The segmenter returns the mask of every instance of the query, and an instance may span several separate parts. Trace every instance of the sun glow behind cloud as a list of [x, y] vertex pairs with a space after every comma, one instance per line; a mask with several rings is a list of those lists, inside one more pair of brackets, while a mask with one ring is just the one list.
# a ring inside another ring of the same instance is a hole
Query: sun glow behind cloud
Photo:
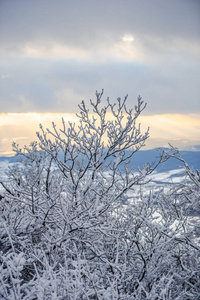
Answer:
[[139, 41], [134, 38], [132, 34], [128, 33], [123, 35], [122, 37], [118, 36], [115, 40], [108, 40], [108, 41], [96, 46], [92, 45], [90, 48], [86, 47], [73, 45], [69, 45], [65, 43], [52, 42], [47, 44], [43, 43], [36, 44], [32, 42], [27, 42], [21, 50], [22, 57], [38, 59], [63, 60], [71, 60], [87, 62], [93, 63], [97, 63], [97, 56], [98, 58], [98, 63], [112, 60], [117, 61], [144, 61], [145, 57], [141, 48]]
[[28, 58], [41, 59], [48, 60], [46, 59], [55, 60], [71, 60], [87, 62], [91, 63], [103, 63], [107, 61], [144, 61], [145, 57], [141, 55], [141, 50], [139, 45], [133, 43], [134, 39], [132, 36], [126, 35], [123, 38], [109, 44], [104, 44], [100, 47], [91, 47], [91, 49], [87, 49], [74, 47], [55, 43], [50, 45], [47, 47], [36, 45], [28, 44], [23, 48], [22, 52], [22, 56]]
[[[89, 0], [87, 5], [82, 1], [32, 1], [20, 0], [20, 7], [17, 1], [3, 1], [0, 10], [0, 38], [1, 42], [0, 53], [0, 79], [1, 91], [0, 102], [1, 112], [70, 112], [74, 112], [79, 100], [91, 98], [93, 91], [104, 88], [110, 97], [117, 97], [128, 93], [134, 97], [141, 94], [146, 101], [150, 101], [145, 113], [149, 114], [168, 113], [194, 113], [199, 112], [199, 60], [200, 56], [199, 29], [199, 2], [178, 0], [170, 2], [153, 0], [144, 4], [144, 1], [127, 1], [125, 6], [123, 1], [97, 1]], [[130, 105], [131, 100], [127, 99]]]
[[[156, 63], [161, 63], [172, 60], [176, 61], [180, 61], [180, 53], [183, 58], [186, 58], [190, 49], [194, 60], [199, 60], [200, 54], [198, 42], [191, 45], [186, 41], [176, 38], [171, 38], [166, 45], [164, 37], [144, 36], [141, 40], [141, 37], [136, 37], [129, 33], [120, 37], [120, 35], [114, 39], [106, 40], [100, 44], [92, 45], [89, 47], [78, 45], [71, 45], [64, 42], [62, 43], [53, 41], [46, 43], [41, 42], [39, 43], [29, 42], [23, 45], [17, 54], [20, 57], [49, 60], [73, 60], [79, 62], [87, 62], [91, 64], [102, 63], [109, 61], [139, 62], [143, 63], [144, 62], [149, 64]], [[162, 55], [158, 56], [157, 53], [158, 49]], [[173, 52], [171, 49], [173, 44]], [[13, 56], [17, 55], [14, 52]]]
[[122, 38], [123, 41], [125, 42], [129, 42], [129, 43], [134, 41], [134, 37], [130, 34], [125, 34]]
[[[147, 142], [147, 145], [145, 149], [163, 146], [167, 146], [169, 142], [181, 148], [191, 145], [200, 144], [200, 114], [187, 115], [175, 114], [165, 114], [163, 115], [140, 116], [138, 120], [142, 126], [142, 132], [144, 133], [146, 129], [150, 126], [150, 137]], [[10, 113], [8, 114], [0, 114], [0, 148], [1, 150], [0, 155], [13, 155], [12, 148], [12, 142], [17, 142], [22, 147], [37, 139], [36, 132], [39, 131], [39, 124], [41, 123], [44, 128], [52, 128], [52, 121], [56, 124], [58, 129], [62, 127], [62, 116], [66, 122], [77, 122], [78, 120], [75, 114], [62, 114], [50, 113], [46, 114], [32, 113]]]
[[[4, 152], [11, 148], [11, 143], [14, 139], [22, 145], [36, 139], [35, 133], [39, 127], [39, 123], [43, 123], [45, 127], [50, 127], [52, 120], [60, 124], [60, 114], [53, 114], [63, 112], [73, 113], [77, 111], [77, 105], [83, 99], [93, 99], [95, 90], [104, 89], [111, 99], [130, 93], [126, 105], [131, 106], [139, 93], [148, 104], [144, 114], [140, 119], [144, 129], [150, 126], [150, 140], [146, 143], [148, 147], [167, 145], [168, 141], [172, 140], [182, 147], [186, 143], [193, 140], [193, 144], [199, 143], [199, 117], [200, 107], [199, 96], [200, 92], [199, 77], [200, 46], [199, 33], [199, 1], [163, 1], [152, 0], [144, 4], [143, 1], [127, 1], [125, 6], [123, 1], [104, 2], [89, 0], [89, 5], [85, 5], [84, 1], [31, 1], [21, 0], [19, 5], [17, 1], [3, 1], [0, 10], [0, 38], [1, 42], [0, 53], [0, 82], [1, 88], [0, 105], [2, 113], [27, 113], [25, 114], [0, 115], [0, 151]], [[73, 115], [62, 114], [66, 118]], [[38, 112], [31, 114], [26, 112]]]

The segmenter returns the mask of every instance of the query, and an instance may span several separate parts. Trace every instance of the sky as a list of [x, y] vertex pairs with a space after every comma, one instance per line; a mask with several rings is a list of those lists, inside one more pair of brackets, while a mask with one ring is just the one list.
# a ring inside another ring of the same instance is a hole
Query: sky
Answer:
[[39, 122], [49, 127], [52, 120], [60, 122], [61, 116], [65, 116], [67, 120], [74, 120], [74, 114], [78, 112], [78, 104], [84, 99], [86, 103], [95, 98], [95, 92], [104, 89], [104, 100], [109, 96], [111, 101], [115, 103], [117, 96], [122, 98], [128, 93], [127, 106], [131, 108], [136, 104], [138, 95], [141, 95], [147, 106], [139, 121], [143, 124], [144, 130], [150, 125], [150, 137], [146, 148], [153, 148], [159, 146], [166, 146], [170, 142], [181, 149], [200, 144], [200, 0], [194, 0], [101, 0], [36, 0], [32, 1], [22, 0], [0, 0], [0, 155], [7, 154], [11, 155], [12, 141], [17, 141], [21, 144], [26, 144], [36, 139], [35, 133], [39, 127]]

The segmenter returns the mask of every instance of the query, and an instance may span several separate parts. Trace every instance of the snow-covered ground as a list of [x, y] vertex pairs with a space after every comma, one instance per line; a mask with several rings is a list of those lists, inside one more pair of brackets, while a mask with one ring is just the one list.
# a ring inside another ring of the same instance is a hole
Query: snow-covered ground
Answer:
[[[9, 160], [2, 160], [4, 161], [0, 161], [0, 181], [6, 182], [7, 180], [6, 170], [9, 170], [7, 169], [15, 164], [16, 163], [9, 163]], [[3, 188], [0, 183], [0, 191], [4, 190], [3, 189]]]
[[[175, 169], [170, 171], [160, 172], [154, 171], [152, 174], [147, 177], [147, 179], [150, 179], [150, 182], [145, 185], [146, 189], [146, 191], [149, 191], [151, 189], [155, 190], [153, 191], [160, 189], [160, 188], [169, 184], [175, 184], [179, 183], [184, 180], [183, 169]], [[6, 181], [7, 179], [6, 172], [6, 168], [7, 170], [9, 166], [12, 166], [16, 163], [9, 163], [9, 160], [2, 160], [4, 161], [0, 161], [0, 180], [2, 181]], [[139, 192], [140, 188], [141, 187], [134, 187], [134, 189], [136, 193]], [[1, 191], [1, 187], [0, 185], [0, 189]]]
[[180, 183], [184, 178], [183, 173], [184, 169], [175, 169], [173, 170], [172, 170], [164, 172], [154, 172], [150, 177], [153, 182], [158, 183]]
[[5, 171], [8, 167], [9, 165], [9, 161], [7, 160], [3, 161], [1, 161], [0, 164], [0, 177], [2, 181], [6, 176], [5, 173]]

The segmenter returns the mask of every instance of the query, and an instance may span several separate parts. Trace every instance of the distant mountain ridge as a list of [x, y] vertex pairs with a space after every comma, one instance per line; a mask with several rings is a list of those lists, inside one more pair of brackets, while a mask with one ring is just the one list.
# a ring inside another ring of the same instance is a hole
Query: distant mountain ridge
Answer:
[[[158, 161], [159, 157], [159, 151], [153, 150], [143, 150], [136, 152], [133, 156], [132, 162], [131, 163], [131, 167], [136, 167], [142, 168], [143, 165], [149, 163]], [[200, 170], [200, 151], [180, 151], [180, 153], [182, 157], [192, 169], [196, 170], [196, 169]], [[170, 158], [163, 166], [163, 164], [158, 166], [156, 170], [158, 171], [156, 172], [163, 172], [175, 169], [181, 168], [183, 165], [181, 162], [173, 158]], [[14, 163], [18, 161], [18, 157], [14, 156], [10, 157], [0, 156], [0, 162], [7, 161], [10, 163]]]
[[[153, 150], [145, 150], [138, 152], [134, 155], [132, 164], [136, 166], [137, 164], [140, 168], [145, 163], [158, 161], [159, 157], [159, 151]], [[180, 151], [180, 153], [182, 157], [191, 168], [195, 170], [198, 169], [199, 171], [200, 167], [200, 151]], [[157, 172], [163, 172], [183, 167], [183, 163], [180, 161], [174, 158], [170, 158], [165, 164], [162, 164], [157, 167]]]

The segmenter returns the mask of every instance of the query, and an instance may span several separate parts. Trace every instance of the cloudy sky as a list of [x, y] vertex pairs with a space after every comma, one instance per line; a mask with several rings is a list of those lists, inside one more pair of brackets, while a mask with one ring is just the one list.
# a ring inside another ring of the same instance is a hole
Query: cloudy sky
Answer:
[[95, 91], [104, 88], [106, 99], [108, 95], [113, 102], [119, 96], [123, 98], [128, 92], [128, 107], [134, 106], [139, 93], [148, 104], [141, 119], [145, 127], [149, 125], [151, 129], [148, 147], [166, 146], [168, 141], [181, 148], [192, 145], [200, 144], [200, 0], [170, 0], [166, 1], [156, 0], [52, 0], [0, 0], [0, 154], [10, 152], [12, 140], [25, 144], [35, 138], [35, 132], [38, 128], [39, 123], [49, 124], [50, 120], [60, 120], [60, 116], [64, 115], [67, 119], [73, 119], [74, 113], [78, 111], [77, 106], [83, 99], [87, 100], [94, 97]]

